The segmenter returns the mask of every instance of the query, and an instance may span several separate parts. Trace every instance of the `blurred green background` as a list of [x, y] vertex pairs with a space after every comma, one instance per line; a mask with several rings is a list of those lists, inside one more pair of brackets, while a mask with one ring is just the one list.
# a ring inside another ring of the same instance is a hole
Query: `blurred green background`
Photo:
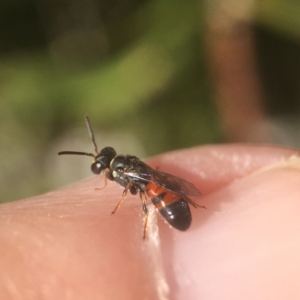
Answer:
[[[0, 118], [1, 146], [0, 201], [5, 202], [41, 193], [90, 175], [90, 160], [86, 157], [57, 156], [57, 152], [63, 150], [94, 151], [84, 123], [84, 114], [89, 115], [100, 148], [108, 145], [115, 147], [118, 153], [131, 153], [143, 158], [176, 149], [217, 142], [273, 142], [295, 147], [299, 146], [300, 50], [300, 2], [293, 0], [233, 1], [152, 1], [88, 0], [68, 1], [24, 0], [20, 1], [2, 0], [0, 6]], [[235, 78], [241, 78], [243, 85]], [[254, 94], [246, 99], [255, 90]]]

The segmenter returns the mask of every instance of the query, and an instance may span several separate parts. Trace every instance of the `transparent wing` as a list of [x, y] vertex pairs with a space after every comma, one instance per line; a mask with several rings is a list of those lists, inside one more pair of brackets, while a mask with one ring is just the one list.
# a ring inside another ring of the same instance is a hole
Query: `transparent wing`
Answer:
[[172, 192], [185, 196], [198, 196], [202, 193], [191, 183], [183, 179], [164, 172], [154, 170], [149, 167], [149, 172], [145, 173], [133, 172], [135, 171], [125, 172], [127, 176], [154, 184], [162, 187]]

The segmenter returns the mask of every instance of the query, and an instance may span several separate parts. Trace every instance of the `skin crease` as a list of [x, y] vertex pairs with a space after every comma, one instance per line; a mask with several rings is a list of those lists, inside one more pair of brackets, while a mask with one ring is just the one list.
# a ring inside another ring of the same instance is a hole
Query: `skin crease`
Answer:
[[158, 217], [158, 222], [160, 246], [155, 243], [155, 214], [151, 212], [149, 232], [146, 241], [142, 240], [143, 218], [139, 196], [128, 196], [114, 216], [110, 214], [120, 198], [123, 189], [111, 181], [104, 190], [94, 190], [104, 184], [98, 175], [66, 187], [40, 196], [0, 205], [0, 299], [123, 299], [253, 299], [300, 299], [299, 283], [300, 273], [300, 217], [300, 160], [296, 150], [264, 146], [238, 145], [221, 145], [200, 147], [163, 154], [147, 161], [152, 166], [181, 177], [194, 183], [202, 192], [202, 196], [194, 200], [201, 205], [205, 205], [208, 210], [192, 208], [193, 223], [187, 232], [180, 232], [170, 228]]

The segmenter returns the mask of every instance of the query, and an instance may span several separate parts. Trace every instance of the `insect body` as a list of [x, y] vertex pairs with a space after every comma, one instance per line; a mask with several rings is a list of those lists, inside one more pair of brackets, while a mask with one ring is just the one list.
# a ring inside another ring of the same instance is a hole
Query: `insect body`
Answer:
[[146, 202], [148, 197], [162, 216], [170, 225], [179, 230], [183, 231], [189, 228], [192, 219], [190, 209], [188, 203], [196, 208], [199, 207], [205, 208], [204, 206], [200, 206], [187, 196], [199, 196], [200, 192], [193, 184], [188, 182], [181, 178], [153, 169], [133, 155], [117, 155], [116, 151], [111, 147], [105, 147], [99, 153], [88, 117], [85, 118], [89, 133], [95, 149], [96, 154], [76, 151], [64, 151], [57, 153], [60, 155], [83, 155], [90, 156], [94, 158], [91, 169], [94, 174], [100, 174], [104, 173], [105, 187], [108, 180], [114, 181], [124, 188], [122, 196], [112, 214], [114, 214], [119, 207], [129, 191], [133, 195], [139, 194], [142, 201], [142, 207], [146, 216], [144, 226], [144, 232], [143, 237], [145, 238], [147, 229], [148, 213]]
[[183, 199], [181, 195], [173, 193], [163, 188], [151, 183], [146, 186], [145, 192], [147, 196], [151, 199], [153, 204], [163, 217], [170, 225], [179, 230], [183, 231], [189, 228], [192, 219], [190, 210], [187, 201]]

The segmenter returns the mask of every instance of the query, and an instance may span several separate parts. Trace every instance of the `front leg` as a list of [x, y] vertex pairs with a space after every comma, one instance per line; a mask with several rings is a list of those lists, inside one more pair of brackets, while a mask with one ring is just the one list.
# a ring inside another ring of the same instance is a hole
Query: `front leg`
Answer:
[[115, 180], [114, 179], [112, 175], [111, 170], [108, 168], [107, 168], [103, 171], [104, 177], [104, 186], [100, 188], [95, 188], [95, 190], [101, 190], [105, 188], [107, 184], [107, 179], [111, 180]]

